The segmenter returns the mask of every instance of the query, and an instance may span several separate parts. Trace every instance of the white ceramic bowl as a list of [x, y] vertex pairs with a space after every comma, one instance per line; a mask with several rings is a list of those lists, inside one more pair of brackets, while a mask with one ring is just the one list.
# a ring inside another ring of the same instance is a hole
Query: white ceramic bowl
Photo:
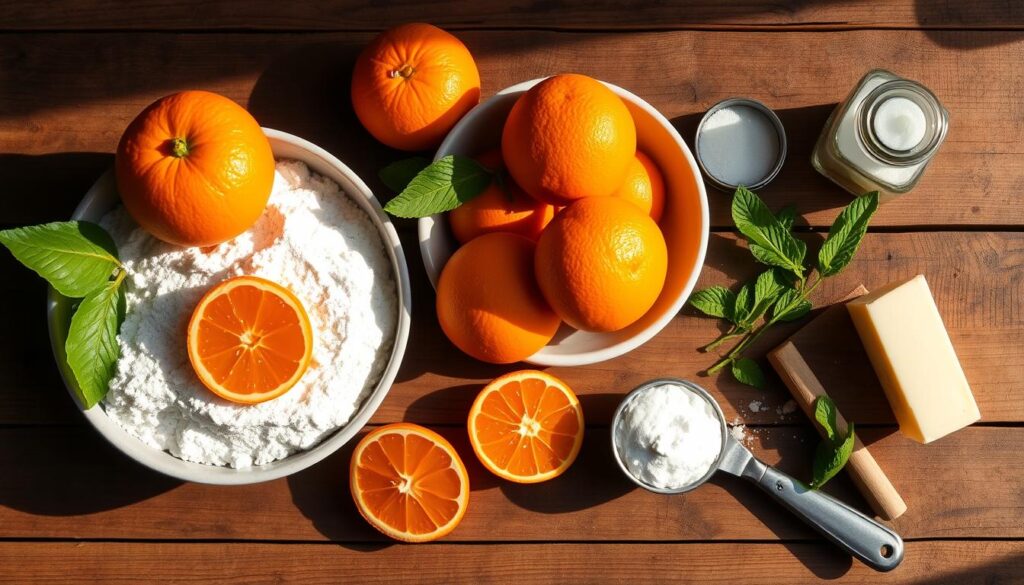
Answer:
[[[268, 464], [241, 469], [208, 465], [184, 461], [166, 452], [147, 445], [128, 433], [106, 415], [102, 403], [82, 412], [87, 420], [118, 449], [145, 466], [181, 480], [211, 484], [250, 484], [284, 477], [308, 467], [330, 455], [355, 435], [375, 412], [393, 383], [406, 348], [411, 318], [411, 296], [407, 264], [396, 230], [367, 186], [353, 171], [328, 152], [305, 140], [277, 130], [264, 129], [276, 158], [301, 160], [314, 171], [333, 180], [367, 213], [378, 229], [391, 262], [397, 289], [399, 313], [391, 356], [380, 380], [349, 422], [312, 448]], [[71, 389], [73, 377], [67, 366], [63, 349], [70, 317], [71, 302], [51, 289], [48, 301], [48, 321], [51, 343], [59, 369], [72, 398], [78, 401]], [[87, 193], [73, 214], [73, 219], [97, 221], [120, 200], [112, 171], [102, 176]]]
[[[564, 325], [552, 341], [525, 361], [542, 366], [575, 366], [595, 363], [623, 355], [648, 341], [666, 326], [682, 307], [693, 289], [704, 261], [709, 231], [709, 217], [706, 193], [698, 166], [688, 147], [668, 120], [647, 102], [628, 91], [611, 84], [604, 83], [624, 100], [637, 126], [638, 147], [649, 155], [661, 169], [666, 183], [666, 206], [660, 225], [665, 236], [669, 254], [669, 267], [665, 286], [653, 307], [639, 320], [623, 330], [609, 333], [581, 332]], [[473, 156], [500, 146], [500, 138], [506, 117], [519, 96], [544, 78], [517, 84], [501, 91], [469, 112], [449, 133], [436, 154], [435, 160], [450, 154]], [[435, 288], [441, 271], [458, 245], [447, 224], [446, 216], [439, 214], [419, 220], [418, 229], [422, 257], [430, 282]]]

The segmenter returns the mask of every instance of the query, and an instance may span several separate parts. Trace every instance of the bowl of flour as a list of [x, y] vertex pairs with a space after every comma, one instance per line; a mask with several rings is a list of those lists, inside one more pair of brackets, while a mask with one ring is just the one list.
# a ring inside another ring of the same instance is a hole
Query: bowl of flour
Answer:
[[[230, 241], [211, 248], [181, 248], [161, 242], [140, 228], [120, 205], [112, 172], [101, 177], [85, 196], [72, 218], [97, 222], [112, 235], [127, 271], [126, 317], [119, 334], [120, 355], [107, 396], [83, 415], [118, 449], [152, 469], [186, 481], [217, 484], [249, 484], [286, 476], [322, 460], [352, 438], [373, 414], [392, 385], [406, 347], [411, 317], [409, 274], [397, 232], [366, 185], [350, 169], [323, 149], [287, 133], [265, 129], [277, 162], [273, 190], [265, 212], [251, 229]], [[304, 303], [314, 331], [312, 363], [297, 385], [278, 398], [255, 405], [241, 405], [221, 399], [205, 388], [192, 370], [186, 350], [187, 323], [202, 294], [220, 281], [243, 274], [260, 276], [286, 286]], [[73, 383], [63, 352], [72, 302], [50, 290], [48, 318], [52, 345], [66, 385]]]

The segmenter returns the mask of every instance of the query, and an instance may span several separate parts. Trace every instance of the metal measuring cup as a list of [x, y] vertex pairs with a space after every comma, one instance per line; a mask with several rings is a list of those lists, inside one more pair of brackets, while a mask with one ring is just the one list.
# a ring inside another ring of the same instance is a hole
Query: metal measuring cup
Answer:
[[[904, 555], [903, 540], [895, 532], [847, 505], [817, 490], [812, 490], [801, 482], [762, 462], [730, 434], [723, 414], [717, 402], [707, 391], [692, 382], [673, 378], [663, 378], [647, 382], [628, 393], [617, 408], [612, 421], [612, 450], [617, 463], [625, 475], [636, 484], [650, 491], [663, 494], [678, 494], [697, 488], [708, 480], [719, 470], [747, 480], [755, 484], [828, 539], [875, 570], [888, 571], [899, 565]], [[624, 410], [637, 395], [649, 389], [664, 384], [676, 385], [701, 397], [712, 407], [721, 429], [722, 447], [715, 462], [703, 477], [688, 485], [672, 488], [663, 488], [650, 485], [637, 478], [625, 464], [621, 451], [619, 427]]]

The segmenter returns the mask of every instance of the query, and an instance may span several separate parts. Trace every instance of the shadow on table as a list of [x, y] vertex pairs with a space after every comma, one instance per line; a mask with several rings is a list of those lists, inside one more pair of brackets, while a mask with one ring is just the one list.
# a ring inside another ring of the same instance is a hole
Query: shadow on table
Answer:
[[0, 198], [0, 215], [6, 223], [15, 223], [19, 225], [67, 220], [86, 192], [101, 175], [113, 166], [113, 154], [90, 152], [68, 152], [38, 155], [10, 154], [0, 154], [0, 184], [4, 185], [5, 197]]
[[89, 426], [69, 427], [29, 427], [0, 430], [0, 468], [8, 470], [0, 486], [0, 505], [31, 514], [50, 516], [84, 515], [116, 509], [146, 500], [177, 488], [181, 482], [145, 468], [119, 452], [103, 439]]

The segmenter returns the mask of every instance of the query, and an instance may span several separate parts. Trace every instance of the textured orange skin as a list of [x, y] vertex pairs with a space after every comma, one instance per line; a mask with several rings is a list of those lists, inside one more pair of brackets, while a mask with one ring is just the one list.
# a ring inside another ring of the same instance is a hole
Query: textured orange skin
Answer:
[[[350, 491], [359, 513], [368, 523], [383, 534], [397, 540], [411, 543], [432, 541], [444, 537], [457, 527], [462, 520], [468, 507], [469, 499], [469, 478], [463, 462], [457, 452], [447, 440], [430, 429], [411, 423], [402, 422], [389, 424], [371, 431], [357, 444], [350, 462], [349, 475], [349, 483]], [[357, 473], [360, 456], [365, 446], [382, 436], [394, 432], [401, 432], [419, 435], [433, 442], [437, 447], [446, 451], [452, 459], [457, 473], [462, 480], [465, 491], [464, 505], [460, 506], [450, 523], [445, 527], [429, 535], [416, 535], [400, 532], [385, 524], [376, 518], [365, 502], [359, 489]]]
[[566, 205], [579, 198], [609, 196], [622, 184], [636, 150], [636, 128], [628, 109], [617, 95], [598, 81], [582, 75], [564, 74], [546, 79], [529, 90], [516, 101], [506, 121], [502, 136], [502, 152], [510, 174], [525, 191], [539, 200], [556, 205]]
[[[484, 233], [501, 232], [517, 233], [535, 241], [554, 215], [555, 211], [553, 206], [538, 201], [529, 196], [509, 177], [504, 176], [504, 188], [495, 180], [479, 195], [449, 212], [449, 223], [457, 240], [463, 244]], [[505, 169], [499, 150], [493, 150], [476, 158], [478, 163], [497, 172], [501, 172]]]
[[430, 24], [410, 23], [393, 28], [380, 34], [362, 51], [355, 64], [351, 86], [351, 98], [355, 113], [365, 128], [380, 142], [397, 149], [411, 151], [435, 148], [460, 118], [480, 101], [480, 77], [474, 59], [464, 44], [451, 34]]
[[631, 203], [619, 198], [585, 198], [567, 207], [556, 216], [538, 241], [535, 262], [537, 281], [548, 303], [565, 322], [580, 330], [602, 332], [617, 331], [635, 322], [651, 308], [663, 288], [667, 272], [667, 247], [663, 236], [655, 222]]
[[[212, 246], [228, 240], [249, 229], [263, 212], [272, 189], [275, 165], [270, 145], [255, 119], [243, 108], [226, 97], [203, 91], [186, 91], [167, 96], [150, 105], [132, 121], [121, 138], [115, 160], [117, 186], [126, 209], [139, 224], [157, 238], [181, 246]], [[188, 154], [179, 158], [171, 153], [171, 140], [182, 137], [188, 144]]]
[[660, 171], [655, 164], [646, 154], [638, 150], [634, 161], [630, 164], [626, 179], [613, 196], [627, 200], [635, 204], [656, 222], [660, 221], [663, 212], [665, 200], [665, 191], [664, 180]]
[[534, 242], [520, 235], [499, 232], [480, 236], [458, 249], [445, 265], [438, 282], [436, 307], [439, 323], [446, 336], [462, 351], [479, 360], [492, 363], [512, 363], [526, 358], [539, 350], [553, 338], [560, 324], [559, 318], [545, 302], [537, 286], [533, 272]]

